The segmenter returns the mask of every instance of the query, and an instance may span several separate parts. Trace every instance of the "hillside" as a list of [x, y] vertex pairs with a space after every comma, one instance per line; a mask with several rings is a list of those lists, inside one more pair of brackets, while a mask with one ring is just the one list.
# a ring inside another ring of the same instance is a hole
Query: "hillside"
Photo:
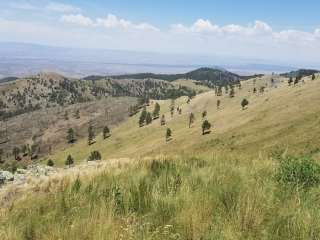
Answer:
[[185, 88], [177, 88], [173, 85], [167, 82], [159, 80], [152, 80], [148, 79], [139, 81], [131, 80], [122, 80], [102, 79], [98, 81], [88, 81], [68, 78], [54, 73], [40, 73], [40, 74], [9, 82], [0, 85], [0, 112], [3, 117], [9, 117], [40, 109], [61, 106], [66, 106], [78, 103], [88, 102], [108, 97], [124, 97], [122, 96], [133, 97], [162, 99], [171, 98], [172, 96], [193, 95], [192, 90]]
[[26, 160], [29, 164], [31, 158], [37, 158], [67, 146], [66, 134], [71, 127], [76, 133], [76, 140], [86, 138], [88, 126], [92, 125], [97, 131], [101, 131], [105, 126], [113, 127], [127, 119], [129, 115], [135, 114], [148, 98], [159, 99], [167, 99], [186, 95], [193, 96], [195, 92], [191, 85], [185, 86], [160, 80], [119, 80], [103, 79], [95, 81], [90, 81], [68, 78], [55, 73], [42, 73], [35, 75], [0, 84], [0, 163], [0, 167], [9, 160], [14, 160], [13, 150], [19, 148], [19, 159]]
[[311, 76], [312, 74], [316, 74], [320, 72], [319, 70], [309, 69], [298, 69], [300, 70], [293, 71], [286, 73], [281, 74], [281, 76], [288, 77], [286, 78], [293, 77], [299, 77], [303, 78], [301, 77]]
[[[110, 137], [104, 140], [98, 135], [95, 143], [89, 146], [87, 140], [79, 141], [63, 151], [59, 151], [49, 156], [56, 164], [62, 166], [70, 153], [78, 166], [60, 171], [56, 175], [28, 179], [23, 188], [18, 185], [7, 188], [2, 192], [4, 206], [1, 210], [0, 227], [0, 238], [5, 239], [192, 239], [316, 239], [320, 236], [318, 197], [320, 193], [319, 110], [319, 103], [320, 75], [314, 80], [307, 76], [296, 86], [288, 86], [288, 79], [277, 76], [267, 76], [242, 82], [241, 89], [237, 88], [233, 97], [223, 91], [223, 96], [217, 97], [214, 91], [207, 91], [194, 97], [188, 105], [186, 96], [175, 100], [175, 107], [182, 107], [181, 115], [176, 110], [171, 118], [169, 107], [173, 102], [167, 100], [151, 101], [148, 111], [152, 111], [156, 102], [160, 103], [161, 112], [166, 118], [166, 126], [161, 127], [158, 119], [147, 125], [139, 127], [138, 122], [139, 115], [134, 116], [113, 129]], [[102, 155], [103, 162], [85, 163], [92, 150], [98, 150]], [[212, 124], [211, 133], [203, 135], [201, 126], [205, 118]], [[196, 118], [192, 126], [188, 128], [188, 117], [190, 112], [194, 113]], [[172, 138], [166, 142], [165, 135], [167, 127], [172, 128]], [[250, 102], [243, 110], [240, 104], [244, 97]], [[202, 120], [202, 114], [206, 109], [207, 115]], [[217, 99], [222, 102], [217, 110]]]
[[[109, 76], [109, 78], [114, 79], [159, 79], [171, 82], [171, 81], [175, 81], [181, 79], [189, 79], [197, 81], [210, 86], [219, 86], [234, 85], [238, 84], [240, 80], [246, 78], [230, 72], [220, 68], [200, 68], [193, 71], [181, 74], [165, 74], [143, 73], [133, 74], [121, 75], [117, 75]], [[97, 80], [103, 78], [102, 76], [89, 76], [83, 79], [87, 80]]]
[[[317, 150], [318, 140], [318, 128], [313, 129], [310, 125], [316, 116], [319, 109], [317, 104], [310, 104], [310, 102], [317, 102], [319, 97], [317, 93], [320, 87], [319, 81], [308, 80], [310, 77], [305, 78], [305, 83], [300, 83], [295, 87], [289, 87], [286, 78], [271, 76], [242, 82], [242, 89], [235, 89], [235, 97], [231, 98], [223, 91], [223, 97], [217, 97], [213, 90], [196, 96], [188, 105], [186, 96], [175, 100], [175, 107], [181, 107], [183, 112], [180, 116], [176, 111], [172, 119], [169, 110], [171, 101], [157, 101], [161, 107], [161, 114], [165, 114], [167, 126], [160, 127], [160, 119], [153, 121], [151, 125], [139, 128], [138, 124], [139, 114], [131, 118], [125, 123], [113, 130], [111, 138], [104, 141], [98, 135], [96, 144], [88, 147], [85, 140], [61, 152], [48, 157], [62, 165], [68, 154], [73, 155], [76, 161], [84, 161], [89, 155], [91, 150], [99, 150], [105, 158], [132, 157], [148, 156], [152, 155], [188, 153], [195, 154], [215, 154], [227, 152], [257, 157], [262, 152], [269, 152], [280, 146], [294, 152]], [[201, 136], [202, 112], [207, 110], [207, 118], [213, 126], [211, 135]], [[173, 140], [168, 144], [165, 140], [166, 127], [171, 127], [173, 134]], [[192, 128], [188, 129], [188, 116], [191, 112], [195, 113], [196, 121]], [[243, 111], [240, 104], [244, 97], [249, 100], [248, 109]], [[221, 101], [221, 108], [217, 111], [217, 98]], [[156, 101], [153, 101], [148, 110], [152, 112]], [[265, 88], [264, 92], [260, 93], [261, 87]], [[257, 93], [253, 93], [253, 88], [257, 88]], [[296, 139], [297, 134], [302, 137]], [[300, 111], [303, 107], [304, 111]]]

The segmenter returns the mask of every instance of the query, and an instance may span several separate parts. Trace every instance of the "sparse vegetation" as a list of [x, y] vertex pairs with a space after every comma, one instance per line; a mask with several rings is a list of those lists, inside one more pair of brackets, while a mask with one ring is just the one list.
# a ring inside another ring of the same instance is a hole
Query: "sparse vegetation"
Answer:
[[109, 130], [108, 126], [105, 126], [103, 129], [103, 139], [105, 139], [109, 137], [110, 137], [110, 128]]
[[88, 128], [88, 145], [90, 145], [94, 143], [95, 136], [95, 132], [93, 127], [91, 124]]
[[241, 103], [242, 109], [243, 110], [249, 105], [249, 101], [247, 99], [243, 99]]
[[211, 125], [208, 120], [204, 120], [202, 124], [202, 135], [206, 135], [204, 134], [209, 133], [211, 126]]
[[167, 128], [166, 133], [166, 141], [167, 141], [171, 140], [172, 134], [172, 132], [170, 128]]
[[70, 167], [74, 164], [74, 160], [72, 156], [70, 155], [69, 154], [65, 162], [66, 167], [67, 166]]
[[101, 160], [102, 157], [100, 152], [98, 151], [93, 151], [92, 153], [91, 151], [90, 157], [89, 155], [88, 161], [94, 161]]

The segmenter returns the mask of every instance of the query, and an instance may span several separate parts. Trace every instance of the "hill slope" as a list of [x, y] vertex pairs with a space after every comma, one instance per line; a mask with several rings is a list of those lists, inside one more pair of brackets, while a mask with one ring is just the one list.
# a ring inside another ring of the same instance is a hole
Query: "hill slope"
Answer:
[[[116, 79], [159, 79], [167, 81], [173, 81], [181, 79], [189, 79], [201, 82], [208, 84], [212, 86], [219, 86], [234, 85], [238, 84], [241, 79], [245, 79], [247, 77], [242, 77], [236, 74], [230, 72], [223, 69], [217, 68], [200, 68], [193, 71], [187, 73], [177, 74], [163, 74], [143, 73], [133, 74], [121, 75], [117, 75], [109, 76], [109, 78]], [[87, 80], [97, 80], [103, 78], [102, 76], [89, 76], [83, 79]]]
[[[107, 164], [96, 164], [91, 172], [83, 165], [84, 169], [76, 167], [65, 171], [66, 174], [35, 182], [26, 194], [1, 209], [0, 228], [0, 239], [187, 239], [316, 239], [320, 236], [319, 221], [320, 168], [319, 163], [319, 107], [320, 75], [313, 81], [308, 77], [298, 85], [289, 87], [285, 78], [268, 76], [250, 80], [242, 83], [242, 89], [236, 89], [235, 97], [231, 98], [226, 94], [220, 98], [221, 104], [219, 111], [216, 106], [218, 97], [212, 91], [198, 95], [188, 104], [185, 97], [177, 99], [174, 105], [182, 108], [182, 114], [175, 112], [172, 118], [169, 109], [170, 101], [159, 101], [162, 113], [166, 116], [167, 126], [161, 127], [158, 119], [146, 126], [139, 127], [137, 122], [139, 116], [135, 116], [112, 130], [112, 136], [104, 141], [99, 135], [95, 144], [88, 146], [86, 141], [80, 141], [67, 149], [50, 156], [57, 164], [62, 164], [68, 154], [72, 155], [78, 163], [85, 161], [92, 150], [99, 150]], [[201, 135], [202, 112], [207, 109], [206, 119], [212, 123], [211, 134]], [[9, 201], [20, 188], [8, 188], [5, 200]], [[166, 127], [171, 127], [173, 133], [171, 141], [165, 141]], [[192, 111], [196, 116], [196, 121], [188, 128], [188, 115]], [[240, 103], [244, 97], [250, 101], [248, 107], [242, 111]], [[293, 158], [288, 154], [304, 154], [303, 157]], [[125, 159], [110, 159], [114, 156], [130, 156]], [[147, 110], [153, 110], [154, 100]], [[310, 156], [314, 158], [315, 162], [309, 161]], [[252, 92], [255, 87], [259, 92]]]
[[[167, 122], [166, 126], [160, 126], [160, 120], [155, 120], [150, 125], [140, 128], [138, 125], [139, 115], [133, 117], [119, 127], [112, 130], [112, 137], [104, 141], [98, 135], [96, 144], [88, 147], [86, 141], [81, 142], [63, 151], [49, 157], [62, 165], [68, 154], [75, 157], [76, 161], [85, 161], [92, 150], [99, 150], [104, 158], [130, 157], [146, 156], [164, 154], [174, 155], [179, 153], [208, 154], [213, 154], [229, 152], [236, 154], [243, 154], [249, 156], [257, 156], [261, 152], [270, 152], [274, 148], [278, 146], [297, 152], [306, 150], [306, 145], [310, 149], [317, 149], [319, 128], [313, 128], [320, 107], [316, 104], [311, 104], [319, 101], [320, 80], [311, 81], [309, 77], [305, 78], [306, 84], [301, 83], [295, 87], [288, 87], [287, 79], [273, 76], [274, 81], [271, 83], [271, 77], [264, 77], [260, 79], [246, 81], [242, 83], [242, 90], [236, 89], [235, 97], [231, 98], [225, 94], [221, 97], [217, 97], [213, 91], [204, 93], [197, 96], [188, 105], [186, 97], [178, 98], [175, 103], [175, 107], [183, 108], [180, 116], [176, 111], [172, 119], [169, 112], [171, 101], [157, 101], [161, 107], [161, 114], [164, 114]], [[213, 125], [211, 135], [201, 136], [202, 112], [207, 110], [207, 118]], [[165, 140], [166, 127], [170, 127], [173, 132], [173, 140], [168, 143]], [[196, 120], [192, 127], [188, 129], [188, 117], [191, 111], [195, 114]], [[248, 109], [242, 111], [240, 103], [244, 98], [248, 99], [249, 103]], [[218, 111], [216, 105], [219, 98], [222, 104]], [[155, 100], [147, 110], [153, 112]], [[266, 87], [263, 93], [259, 93], [260, 87]], [[253, 93], [254, 88], [258, 89], [258, 93]], [[299, 135], [299, 140], [295, 137]]]

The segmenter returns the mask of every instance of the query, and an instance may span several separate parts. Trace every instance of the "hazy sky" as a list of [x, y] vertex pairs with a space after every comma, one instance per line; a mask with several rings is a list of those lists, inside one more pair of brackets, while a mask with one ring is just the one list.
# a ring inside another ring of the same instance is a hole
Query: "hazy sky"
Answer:
[[309, 63], [315, 64], [319, 63], [320, 49], [320, 1], [276, 0], [261, 1], [245, 0], [238, 1], [222, 0], [218, 1], [212, 0], [193, 1], [171, 0], [154, 1], [140, 0], [68, 0], [55, 1], [39, 0], [16, 0], [6, 1], [0, 0], [0, 41], [26, 42], [60, 46], [69, 46], [89, 48], [122, 49], [140, 51], [147, 51], [211, 55], [233, 56], [249, 58], [268, 59], [275, 62], [289, 64]]

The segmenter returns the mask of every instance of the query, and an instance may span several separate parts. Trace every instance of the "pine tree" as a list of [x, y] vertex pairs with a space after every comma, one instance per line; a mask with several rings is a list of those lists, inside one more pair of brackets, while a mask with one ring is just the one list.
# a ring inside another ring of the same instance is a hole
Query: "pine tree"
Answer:
[[74, 164], [74, 160], [72, 156], [70, 155], [69, 154], [65, 162], [66, 167], [67, 166], [70, 167]]
[[229, 95], [230, 98], [233, 98], [235, 95], [234, 87], [232, 85]]
[[219, 110], [220, 109], [221, 101], [219, 98], [217, 101], [217, 110]]
[[103, 139], [105, 139], [109, 137], [110, 137], [110, 128], [109, 130], [108, 126], [105, 126], [103, 129]]
[[0, 149], [0, 163], [3, 163], [4, 162], [2, 158], [3, 158], [4, 153], [3, 149]]
[[166, 141], [169, 141], [171, 139], [172, 133], [171, 129], [169, 128], [167, 128], [166, 133]]
[[67, 139], [68, 143], [74, 143], [76, 140], [75, 136], [75, 132], [74, 132], [73, 128], [69, 128], [69, 129], [67, 133]]
[[211, 127], [211, 125], [208, 120], [205, 120], [202, 124], [202, 132], [203, 136], [207, 131], [209, 131]]
[[146, 124], [148, 125], [152, 123], [152, 117], [150, 112], [147, 112], [146, 119]]
[[191, 112], [189, 116], [189, 128], [191, 128], [191, 126], [194, 122], [195, 121], [195, 117], [193, 113]]
[[91, 145], [92, 144], [95, 137], [95, 134], [94, 129], [92, 125], [91, 124], [88, 128], [88, 145]]
[[142, 127], [143, 126], [146, 119], [147, 113], [146, 108], [144, 108], [141, 113], [139, 120], [139, 126]]
[[47, 162], [47, 166], [52, 167], [54, 166], [54, 163], [50, 158]]
[[207, 111], [205, 111], [207, 110], [203, 111], [202, 116], [202, 118], [205, 118], [207, 115]]
[[17, 160], [19, 159], [20, 150], [19, 147], [14, 147], [12, 151], [12, 152], [16, 161]]
[[243, 99], [241, 103], [242, 109], [243, 111], [247, 105], [248, 106], [249, 103], [247, 99]]
[[161, 126], [164, 126], [166, 124], [165, 115], [162, 115], [161, 120]]
[[175, 106], [175, 100], [173, 99], [171, 99], [170, 109], [171, 117], [173, 117]]
[[291, 86], [293, 82], [293, 78], [291, 76], [288, 81], [288, 85]]
[[92, 161], [101, 160], [102, 158], [101, 153], [98, 151], [93, 151], [92, 153], [91, 151], [90, 157], [89, 155], [88, 161]]
[[156, 103], [155, 106], [153, 113], [152, 112], [153, 119], [155, 119], [159, 118], [160, 111], [160, 107], [159, 103]]
[[257, 91], [256, 87], [254, 87], [253, 91], [254, 95]]
[[315, 80], [316, 77], [315, 74], [312, 74], [312, 80]]

